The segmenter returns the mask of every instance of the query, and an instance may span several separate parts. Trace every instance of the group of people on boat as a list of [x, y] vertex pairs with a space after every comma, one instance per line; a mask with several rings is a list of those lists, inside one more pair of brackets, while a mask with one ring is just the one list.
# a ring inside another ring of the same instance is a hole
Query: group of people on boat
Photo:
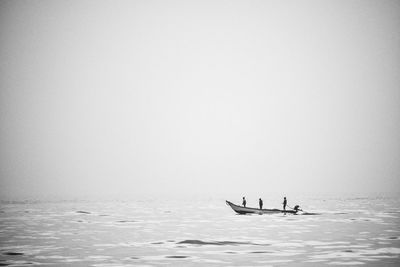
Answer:
[[[286, 211], [287, 204], [287, 200], [286, 197], [284, 197], [282, 205], [283, 205], [283, 210]], [[259, 200], [259, 206], [260, 210], [262, 209], [263, 205], [263, 201], [260, 197]], [[246, 207], [246, 199], [244, 196], [242, 202], [243, 207]], [[293, 208], [296, 212], [298, 211], [300, 207], [299, 205], [295, 205]]]

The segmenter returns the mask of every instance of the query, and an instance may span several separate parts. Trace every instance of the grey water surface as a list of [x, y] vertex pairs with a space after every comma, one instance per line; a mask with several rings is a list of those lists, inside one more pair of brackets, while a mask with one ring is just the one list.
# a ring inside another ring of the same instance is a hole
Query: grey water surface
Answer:
[[[337, 265], [400, 266], [400, 198], [330, 198], [310, 198], [302, 200], [302, 207], [315, 215], [291, 215], [287, 214], [259, 215], [236, 215], [225, 203], [225, 199], [205, 199], [122, 201], [2, 201], [0, 211], [0, 266], [28, 266], [35, 265], [58, 266], [213, 266], [281, 266], [285, 265], [304, 266]], [[269, 199], [263, 203], [266, 208], [280, 207], [271, 203]], [[239, 204], [240, 195], [237, 201], [230, 199]]]

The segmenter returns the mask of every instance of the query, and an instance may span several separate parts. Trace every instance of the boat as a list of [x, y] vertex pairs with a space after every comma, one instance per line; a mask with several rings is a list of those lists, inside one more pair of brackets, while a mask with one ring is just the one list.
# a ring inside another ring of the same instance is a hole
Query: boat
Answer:
[[282, 213], [287, 214], [285, 213], [293, 214], [297, 214], [298, 212], [298, 210], [290, 210], [270, 209], [264, 209], [245, 207], [233, 204], [232, 202], [226, 200], [226, 204], [232, 208], [236, 213], [241, 214], [277, 214]]

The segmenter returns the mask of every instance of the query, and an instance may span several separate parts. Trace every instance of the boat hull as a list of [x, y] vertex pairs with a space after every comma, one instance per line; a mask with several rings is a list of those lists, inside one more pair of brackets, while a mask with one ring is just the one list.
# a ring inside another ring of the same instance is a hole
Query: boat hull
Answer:
[[290, 210], [270, 209], [261, 209], [245, 207], [236, 205], [231, 202], [227, 201], [226, 200], [226, 204], [230, 206], [236, 213], [241, 214], [277, 214], [282, 213], [286, 214], [287, 213], [291, 214], [295, 214], [298, 212], [294, 210]]

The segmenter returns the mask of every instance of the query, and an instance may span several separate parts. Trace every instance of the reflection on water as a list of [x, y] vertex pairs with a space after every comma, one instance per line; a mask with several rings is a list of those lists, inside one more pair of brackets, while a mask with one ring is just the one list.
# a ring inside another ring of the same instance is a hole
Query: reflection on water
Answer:
[[305, 201], [314, 216], [277, 214], [271, 215], [237, 215], [226, 205], [224, 199], [210, 201], [156, 202], [111, 202], [2, 202], [0, 212], [0, 266], [50, 265], [57, 266], [77, 265], [84, 266], [146, 266], [169, 265], [194, 266], [279, 266], [288, 265], [310, 266], [331, 265], [400, 266], [400, 217], [399, 200], [391, 198], [362, 198], [358, 199], [310, 199]]

